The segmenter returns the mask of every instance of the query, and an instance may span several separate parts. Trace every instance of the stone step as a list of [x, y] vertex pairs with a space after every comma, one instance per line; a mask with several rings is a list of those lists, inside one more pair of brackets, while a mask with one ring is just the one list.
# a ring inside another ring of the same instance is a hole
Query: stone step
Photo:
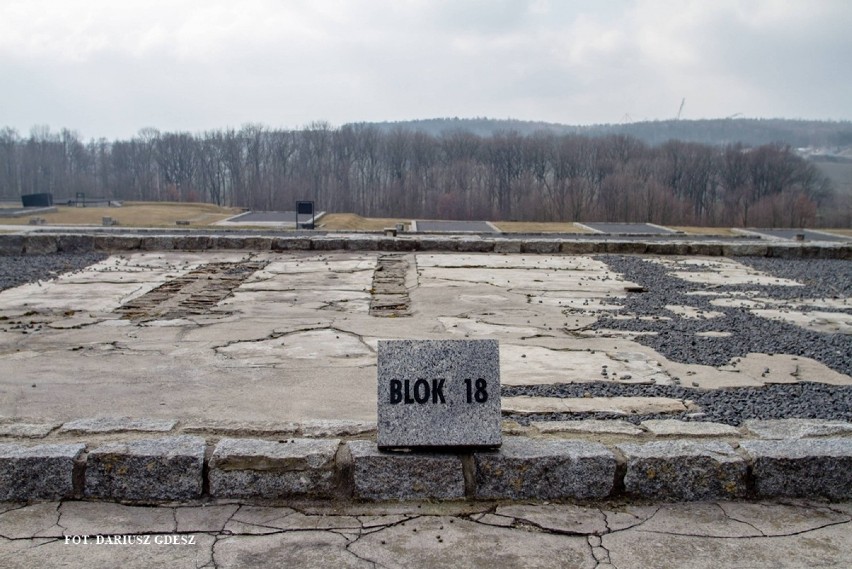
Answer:
[[852, 259], [852, 244], [839, 242], [804, 243], [800, 242], [769, 242], [757, 240], [691, 240], [688, 235], [662, 241], [583, 238], [577, 239], [554, 237], [546, 239], [522, 238], [514, 239], [486, 236], [434, 236], [428, 235], [389, 237], [381, 235], [340, 233], [281, 237], [250, 235], [211, 235], [186, 232], [156, 235], [134, 230], [81, 233], [63, 233], [59, 230], [55, 233], [0, 234], [0, 255], [44, 254], [59, 252], [80, 253], [92, 251], [164, 251], [183, 250], [194, 251], [235, 249], [284, 251], [309, 250], [388, 251], [392, 252], [427, 251], [482, 252], [542, 254], [630, 254], [728, 256], [760, 256], [786, 258]]
[[[501, 449], [492, 451], [380, 452], [371, 434], [361, 438], [288, 438], [226, 437], [177, 434], [162, 437], [161, 424], [150, 427], [157, 437], [116, 440], [116, 421], [104, 422], [105, 442], [67, 441], [68, 437], [93, 437], [94, 424], [86, 430], [60, 429], [51, 437], [57, 440], [40, 444], [18, 441], [0, 444], [0, 501], [32, 501], [70, 498], [142, 503], [207, 499], [268, 499], [299, 498], [365, 501], [412, 500], [565, 500], [646, 499], [680, 501], [798, 496], [843, 501], [852, 497], [852, 424], [792, 419], [783, 430], [778, 422], [752, 422], [735, 437], [727, 430], [680, 435], [676, 425], [653, 423], [640, 435], [626, 434], [621, 421], [609, 430], [585, 420], [587, 436], [568, 430], [543, 434], [531, 427], [529, 436], [505, 436]], [[145, 421], [135, 420], [131, 426], [142, 429]], [[146, 437], [137, 431], [123, 436]], [[768, 438], [753, 437], [763, 431]], [[317, 432], [335, 432], [331, 427]]]

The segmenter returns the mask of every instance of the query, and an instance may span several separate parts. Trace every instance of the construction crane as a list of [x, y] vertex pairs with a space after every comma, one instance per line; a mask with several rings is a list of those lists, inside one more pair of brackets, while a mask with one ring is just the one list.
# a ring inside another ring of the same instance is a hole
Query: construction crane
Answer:
[[680, 120], [681, 116], [685, 103], [685, 97], [683, 98], [676, 116], [675, 120]]

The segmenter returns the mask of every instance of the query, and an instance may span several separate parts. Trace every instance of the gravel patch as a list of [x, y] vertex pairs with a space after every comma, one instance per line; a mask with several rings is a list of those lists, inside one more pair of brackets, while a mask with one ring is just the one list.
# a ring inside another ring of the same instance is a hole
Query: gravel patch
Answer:
[[71, 254], [63, 253], [59, 254], [16, 256], [3, 256], [0, 260], [0, 290], [6, 289], [38, 281], [45, 281], [55, 278], [63, 273], [79, 271], [93, 264], [106, 259], [108, 255], [97, 253]]
[[738, 426], [748, 419], [809, 418], [852, 422], [852, 386], [838, 386], [809, 382], [790, 384], [771, 384], [761, 387], [749, 387], [706, 390], [675, 386], [647, 385], [629, 385], [606, 382], [596, 382], [585, 384], [563, 384], [532, 386], [502, 386], [501, 397], [529, 396], [560, 397], [564, 398], [629, 396], [664, 397], [693, 401], [701, 410], [681, 413], [620, 415], [605, 413], [504, 414], [504, 417], [526, 425], [533, 421], [557, 421], [595, 419], [621, 419], [636, 424], [653, 419], [678, 419], [686, 421], [709, 421]]
[[[809, 331], [787, 323], [761, 318], [745, 308], [720, 307], [709, 304], [714, 297], [686, 294], [703, 289], [719, 292], [753, 292], [759, 297], [784, 300], [791, 309], [807, 311], [820, 309], [795, 304], [797, 300], [820, 298], [847, 298], [852, 296], [852, 263], [840, 260], [788, 260], [764, 258], [737, 258], [739, 262], [771, 275], [800, 282], [805, 287], [734, 285], [705, 287], [672, 276], [665, 266], [635, 256], [597, 256], [614, 271], [645, 288], [646, 292], [629, 294], [626, 298], [611, 299], [610, 303], [622, 306], [612, 315], [602, 315], [590, 329], [609, 329], [657, 333], [637, 336], [635, 341], [651, 347], [671, 360], [692, 364], [720, 366], [749, 353], [782, 353], [810, 357], [841, 373], [852, 375], [852, 337], [842, 334], [832, 334]], [[637, 424], [645, 420], [669, 418], [690, 421], [709, 421], [738, 426], [749, 419], [809, 418], [852, 422], [852, 386], [838, 386], [809, 382], [708, 390], [681, 386], [635, 385], [606, 382], [579, 384], [503, 387], [501, 396], [598, 397], [631, 396], [664, 397], [693, 401], [700, 410], [672, 414], [618, 415], [606, 413], [511, 414], [503, 416], [526, 425], [533, 421], [554, 421], [596, 419], [622, 419]], [[700, 312], [722, 313], [718, 318], [684, 318], [666, 309], [666, 305], [690, 306]], [[730, 332], [730, 337], [698, 337], [697, 333], [718, 330]], [[613, 315], [650, 316], [651, 320], [616, 320]], [[672, 320], [653, 320], [663, 315]], [[685, 265], [679, 271], [691, 270]]]
[[[719, 292], [754, 291], [760, 297], [791, 301], [807, 298], [848, 297], [852, 291], [852, 262], [831, 260], [783, 260], [756, 258], [744, 258], [739, 261], [778, 277], [793, 279], [808, 285], [804, 287], [739, 285], [705, 287], [672, 276], [664, 266], [637, 257], [621, 256], [598, 256], [614, 271], [645, 288], [646, 292], [629, 294], [626, 298], [610, 299], [611, 304], [621, 305], [622, 309], [601, 316], [589, 329], [606, 329], [657, 333], [638, 336], [635, 341], [651, 347], [671, 360], [691, 364], [718, 366], [726, 365], [734, 358], [743, 357], [749, 353], [787, 354], [812, 358], [843, 374], [852, 375], [852, 336], [811, 331], [785, 322], [755, 316], [748, 308], [714, 306], [709, 303], [716, 297], [686, 294], [700, 290]], [[690, 306], [700, 312], [718, 312], [723, 316], [715, 318], [683, 318], [666, 309], [666, 305]], [[729, 337], [702, 337], [695, 334], [720, 330], [730, 332]], [[652, 320], [631, 319], [619, 320], [611, 316], [624, 314], [648, 317]], [[653, 320], [661, 316], [667, 316], [672, 320]]]

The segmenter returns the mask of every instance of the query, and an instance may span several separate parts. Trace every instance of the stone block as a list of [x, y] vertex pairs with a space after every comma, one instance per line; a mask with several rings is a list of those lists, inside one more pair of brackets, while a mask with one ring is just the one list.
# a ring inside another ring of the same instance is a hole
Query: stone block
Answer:
[[314, 250], [321, 250], [325, 251], [332, 250], [345, 250], [347, 247], [346, 239], [342, 238], [333, 238], [322, 237], [318, 238], [314, 238], [312, 242]]
[[800, 245], [792, 244], [786, 244], [774, 243], [767, 246], [767, 256], [777, 258], [800, 258], [802, 250]]
[[600, 443], [565, 440], [541, 440], [522, 437], [507, 437], [499, 451], [474, 453], [476, 497], [483, 499], [598, 499], [608, 497], [613, 491], [616, 469], [616, 457]]
[[762, 245], [742, 243], [743, 244], [726, 244], [722, 246], [724, 256], [734, 257], [735, 256], [749, 256], [762, 257], [767, 256], [768, 250], [767, 245]]
[[685, 500], [689, 501], [739, 498], [745, 496], [747, 489], [747, 463], [729, 444], [719, 442], [668, 441], [639, 444], [621, 444], [616, 447], [625, 455], [627, 462], [624, 484], [627, 493], [637, 497], [667, 500]]
[[601, 244], [605, 249], [606, 253], [615, 254], [644, 254], [647, 249], [647, 244], [640, 241], [607, 241]]
[[556, 240], [523, 240], [521, 243], [521, 253], [548, 254], [559, 253], [560, 249], [560, 242]]
[[444, 251], [459, 251], [458, 247], [459, 241], [451, 238], [430, 236], [420, 237], [421, 243], [421, 251], [431, 251], [435, 252]]
[[237, 498], [242, 497], [265, 498], [296, 497], [325, 498], [333, 497], [338, 481], [335, 458], [341, 440], [292, 439], [279, 442], [254, 439], [223, 439], [218, 444], [209, 462], [210, 495], [221, 498]]
[[675, 420], [650, 420], [641, 422], [641, 426], [645, 428], [652, 434], [656, 436], [680, 436], [703, 437], [736, 437], [740, 436], [739, 430], [732, 426], [720, 423], [710, 422], [702, 422], [696, 421], [692, 422]]
[[215, 237], [204, 235], [186, 235], [175, 238], [175, 249], [183, 251], [203, 251], [211, 248], [211, 244], [215, 239]]
[[57, 237], [57, 251], [64, 253], [84, 253], [94, 251], [94, 239], [92, 235], [78, 234], [64, 234]]
[[644, 434], [644, 430], [626, 421], [618, 420], [580, 420], [578, 421], [551, 421], [533, 422], [530, 424], [543, 434], [573, 433], [592, 434], [607, 434], [637, 436]]
[[350, 237], [346, 239], [346, 249], [354, 251], [371, 251], [376, 250], [376, 240], [369, 237]]
[[394, 340], [378, 342], [378, 447], [383, 448], [420, 447], [459, 447], [498, 446], [501, 442], [499, 352], [497, 340], [430, 340], [424, 341]]
[[398, 251], [402, 252], [415, 251], [419, 250], [420, 243], [417, 239], [405, 238], [383, 237], [374, 241], [376, 250], [383, 251]]
[[494, 241], [494, 253], [521, 253], [521, 241], [516, 239], [498, 239]]
[[71, 497], [74, 491], [73, 484], [74, 463], [86, 446], [82, 444], [53, 444], [28, 447], [16, 444], [0, 444], [0, 501], [26, 501], [42, 499], [58, 499]]
[[96, 234], [94, 237], [94, 249], [97, 251], [125, 251], [138, 250], [141, 246], [142, 237], [138, 236], [102, 234]]
[[175, 247], [175, 236], [159, 235], [161, 236], [145, 236], [140, 239], [140, 249], [148, 251], [160, 251], [173, 250]]
[[465, 498], [465, 485], [462, 461], [458, 455], [438, 453], [396, 453], [380, 451], [373, 441], [350, 441], [347, 445], [351, 455], [355, 498], [366, 500], [448, 500]]
[[279, 251], [286, 250], [310, 250], [312, 247], [312, 242], [310, 238], [287, 237], [281, 237], [279, 238], [275, 238], [271, 243], [271, 250]]
[[43, 438], [60, 425], [56, 423], [38, 423], [16, 422], [0, 423], [0, 436], [26, 438]]
[[216, 240], [215, 245], [217, 249], [238, 250], [246, 249], [245, 238], [244, 236], [236, 235], [220, 235], [215, 238]]
[[4, 234], [0, 234], [0, 256], [18, 256], [23, 254], [24, 250], [24, 235]]
[[649, 242], [647, 245], [647, 254], [658, 255], [678, 255], [683, 256], [688, 254], [689, 250], [689, 244], [677, 242]]
[[306, 437], [329, 437], [352, 436], [362, 435], [368, 433], [375, 433], [377, 426], [376, 422], [370, 421], [344, 420], [310, 420], [302, 423], [301, 428], [302, 435]]
[[456, 250], [460, 252], [493, 252], [494, 250], [495, 244], [493, 240], [486, 240], [479, 238], [466, 238], [457, 240], [457, 246]]
[[831, 436], [846, 434], [852, 434], [852, 423], [837, 421], [792, 418], [794, 419], [766, 420], [746, 420], [743, 424], [749, 433], [764, 439], [796, 439], [812, 437]]
[[201, 497], [205, 441], [199, 437], [185, 435], [173, 437], [125, 442], [108, 443], [88, 453], [85, 482], [85, 495], [89, 497], [136, 501], [179, 500]]
[[58, 244], [55, 236], [51, 235], [33, 234], [25, 235], [23, 248], [24, 250], [24, 254], [49, 254], [56, 253], [58, 249]]
[[292, 437], [296, 435], [301, 427], [299, 423], [282, 421], [244, 421], [224, 419], [199, 419], [197, 420], [189, 420], [182, 422], [182, 432], [196, 434], [215, 434], [230, 437], [255, 437], [259, 436], [268, 437]]
[[60, 429], [60, 433], [87, 434], [97, 434], [127, 432], [169, 432], [177, 425], [177, 420], [143, 419], [137, 419], [117, 417], [99, 417], [95, 418], [78, 419], [64, 423]]
[[688, 254], [696, 256], [721, 256], [723, 253], [723, 247], [720, 243], [704, 242], [699, 242], [695, 243], [690, 243], [688, 247]]
[[580, 255], [602, 253], [606, 253], [606, 243], [597, 241], [585, 240], [566, 240], [561, 243], [560, 252], [566, 254], [571, 254]]
[[773, 440], [762, 440], [742, 441], [741, 446], [752, 460], [752, 473], [757, 494], [763, 497], [822, 497], [834, 500], [849, 500], [852, 496], [852, 439], [846, 438], [829, 439]]

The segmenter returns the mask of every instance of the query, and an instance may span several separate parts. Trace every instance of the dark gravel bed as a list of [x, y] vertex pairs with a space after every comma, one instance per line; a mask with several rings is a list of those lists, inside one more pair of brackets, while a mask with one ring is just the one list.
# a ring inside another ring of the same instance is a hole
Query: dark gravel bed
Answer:
[[[590, 328], [657, 332], [651, 336], [639, 335], [635, 340], [656, 350], [671, 360], [692, 364], [719, 366], [750, 353], [782, 353], [810, 357], [841, 373], [852, 375], [852, 336], [808, 331], [793, 325], [758, 317], [745, 308], [717, 307], [709, 303], [718, 297], [686, 294], [699, 290], [719, 292], [755, 292], [758, 297], [784, 300], [802, 311], [815, 309], [797, 305], [796, 300], [820, 298], [849, 298], [852, 294], [852, 262], [831, 260], [785, 260], [762, 258], [737, 258], [739, 262], [776, 277], [794, 280], [807, 286], [802, 287], [741, 285], [704, 287], [672, 276], [665, 266], [638, 257], [605, 255], [596, 257], [629, 280], [643, 286], [646, 291], [609, 301], [622, 307], [612, 315], [604, 315]], [[534, 421], [597, 419], [622, 419], [637, 424], [644, 420], [669, 418], [690, 421], [713, 421], [737, 426], [747, 419], [805, 418], [852, 421], [852, 386], [837, 386], [809, 382], [708, 390], [681, 386], [633, 385], [610, 382], [515, 387], [503, 386], [502, 396], [599, 397], [626, 396], [666, 397], [694, 401], [701, 410], [671, 414], [619, 415], [608, 413], [509, 414], [504, 416], [524, 424]], [[723, 313], [719, 318], [684, 318], [666, 309], [665, 305], [685, 305], [700, 311]], [[672, 318], [668, 320], [613, 319], [616, 314]], [[723, 331], [732, 333], [730, 337], [700, 337], [695, 334], [705, 331]]]
[[32, 282], [49, 280], [63, 273], [81, 270], [108, 257], [102, 253], [64, 254], [13, 256], [0, 256], [0, 291]]
[[584, 383], [531, 386], [502, 386], [501, 397], [520, 396], [543, 396], [569, 398], [589, 396], [594, 397], [631, 396], [664, 397], [694, 401], [700, 408], [700, 412], [691, 411], [683, 413], [617, 415], [609, 413], [506, 414], [502, 416], [526, 425], [533, 421], [581, 420], [586, 419], [622, 419], [635, 424], [652, 419], [678, 419], [686, 421], [711, 421], [737, 426], [747, 419], [809, 418], [852, 422], [852, 386], [837, 386], [808, 382], [789, 384], [771, 384], [761, 387], [749, 387], [706, 390], [675, 386], [643, 385], [628, 385], [605, 382]]
[[782, 298], [790, 300], [821, 298], [852, 298], [852, 262], [844, 260], [788, 260], [760, 257], [745, 257], [736, 259], [739, 262], [775, 277], [793, 280], [806, 286], [800, 287], [774, 287], [775, 298]]
[[[709, 304], [716, 297], [686, 294], [700, 290], [711, 290], [715, 292], [755, 291], [762, 297], [790, 300], [803, 298], [848, 297], [852, 288], [852, 262], [831, 260], [781, 260], [757, 258], [745, 258], [737, 260], [776, 276], [794, 279], [807, 285], [803, 287], [742, 285], [706, 287], [685, 281], [669, 274], [666, 267], [639, 257], [603, 255], [596, 257], [627, 279], [644, 287], [646, 292], [628, 294], [626, 298], [611, 299], [611, 303], [623, 306], [612, 315], [603, 315], [588, 329], [609, 329], [642, 332], [656, 332], [656, 335], [640, 335], [634, 340], [656, 350], [669, 359], [684, 363], [720, 366], [749, 353], [782, 353], [812, 358], [841, 373], [852, 375], [852, 336], [810, 331], [788, 323], [758, 317], [745, 308], [720, 307]], [[724, 315], [716, 318], [684, 318], [666, 309], [665, 305], [685, 305], [704, 312], [715, 311]], [[672, 320], [613, 319], [618, 314], [654, 317], [668, 316]], [[702, 337], [695, 334], [709, 331], [723, 331], [732, 334], [727, 337]]]

